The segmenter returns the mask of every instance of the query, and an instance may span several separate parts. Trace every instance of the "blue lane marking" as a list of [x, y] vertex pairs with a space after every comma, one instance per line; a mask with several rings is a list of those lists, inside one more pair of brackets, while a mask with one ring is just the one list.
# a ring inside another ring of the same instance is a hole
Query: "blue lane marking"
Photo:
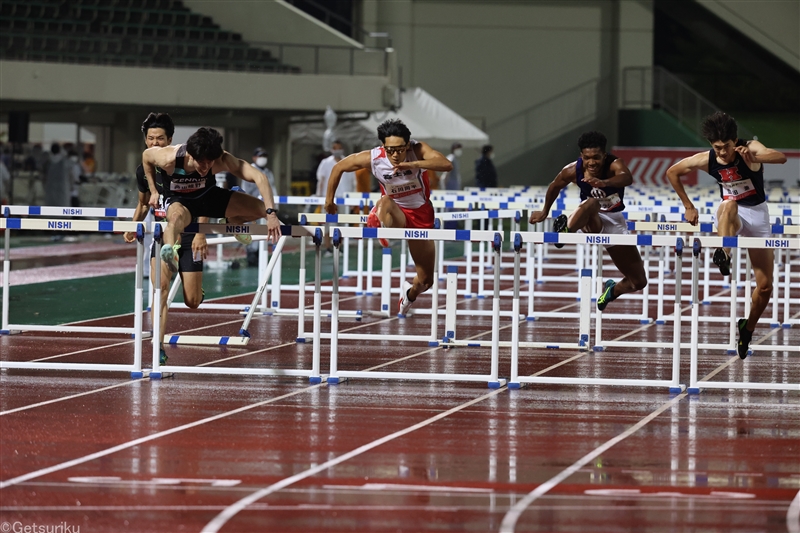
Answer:
[[713, 230], [713, 224], [711, 223], [701, 223], [700, 226], [700, 231], [703, 232], [712, 232]]
[[777, 225], [772, 225], [771, 230], [772, 234], [780, 234], [784, 233], [785, 230], [783, 225], [779, 225], [775, 224]]
[[790, 216], [794, 213], [792, 213], [792, 209], [784, 209], [783, 211], [783, 215], [786, 216]]
[[448, 265], [447, 269], [447, 273], [449, 274], [452, 273], [457, 274], [458, 272], [458, 267], [454, 265]]
[[677, 207], [670, 207], [670, 213], [679, 213], [679, 208]]
[[738, 237], [733, 236], [731, 237], [723, 237], [722, 242], [722, 246], [723, 248], [732, 247], [738, 247]]
[[446, 201], [445, 203], [445, 207], [448, 208], [453, 208], [454, 206], [454, 202], [450, 201]]
[[545, 243], [557, 243], [558, 241], [558, 233], [552, 232], [545, 232], [544, 235], [544, 239], [543, 239]]
[[459, 241], [468, 241], [470, 240], [471, 230], [455, 230], [455, 239]]
[[117, 208], [106, 208], [105, 211], [105, 216], [112, 217], [117, 217]]
[[224, 336], [222, 336], [219, 344], [221, 345], [225, 345], [227, 344], [230, 337]]
[[580, 274], [582, 276], [586, 276], [590, 277], [592, 274], [592, 273], [591, 269], [581, 269]]
[[382, 248], [382, 254], [385, 255], [391, 255], [392, 253], [392, 249], [390, 248]]
[[488, 213], [488, 218], [498, 218], [499, 216], [498, 210], [489, 210]]
[[377, 228], [371, 228], [365, 227], [363, 228], [362, 229], [362, 237], [365, 238], [377, 238]]
[[109, 231], [109, 232], [114, 230], [114, 225], [113, 221], [98, 221], [98, 230], [101, 231]]
[[662, 201], [660, 200], [655, 200], [654, 205], [658, 206], [662, 206]]
[[498, 208], [503, 209], [508, 209], [508, 203], [504, 202], [502, 202], [498, 205], [501, 206]]
[[288, 199], [288, 197], [286, 196], [278, 196], [277, 201], [279, 203], [286, 203]]
[[637, 245], [642, 246], [651, 246], [652, 244], [652, 236], [650, 235], [637, 235]]
[[326, 214], [325, 221], [328, 223], [337, 223], [338, 221], [338, 215], [336, 215]]
[[29, 209], [29, 213], [27, 214], [34, 215], [40, 215], [41, 213], [41, 207], [39, 206], [31, 206]]
[[627, 229], [630, 231], [634, 231], [636, 228], [636, 222], [632, 221], [628, 221], [627, 224]]
[[7, 221], [6, 227], [9, 229], [21, 229], [21, 219], [15, 218], [8, 218]]
[[175, 335], [174, 335], [170, 337], [168, 344], [177, 344], [178, 342], [179, 336]]

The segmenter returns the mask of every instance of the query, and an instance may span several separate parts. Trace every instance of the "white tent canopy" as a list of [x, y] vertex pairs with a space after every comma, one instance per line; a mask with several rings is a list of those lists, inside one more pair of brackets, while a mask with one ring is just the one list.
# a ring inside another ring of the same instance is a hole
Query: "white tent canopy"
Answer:
[[[343, 116], [334, 128], [335, 137], [345, 143], [350, 150], [356, 147], [362, 150], [379, 145], [376, 130], [379, 124], [388, 119], [400, 119], [409, 129], [414, 139], [425, 142], [444, 153], [448, 153], [453, 142], [459, 142], [467, 148], [477, 148], [489, 142], [488, 135], [446, 106], [421, 88], [412, 88], [405, 91], [402, 96], [402, 107], [396, 112], [372, 112], [366, 120], [348, 121]], [[291, 124], [290, 135], [292, 142], [321, 145], [325, 126], [321, 123]]]

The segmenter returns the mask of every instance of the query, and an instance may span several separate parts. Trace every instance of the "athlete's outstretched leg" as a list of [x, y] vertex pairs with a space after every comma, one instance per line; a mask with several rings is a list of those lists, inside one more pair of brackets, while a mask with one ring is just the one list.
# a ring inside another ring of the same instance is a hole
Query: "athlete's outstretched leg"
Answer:
[[408, 297], [412, 302], [416, 299], [418, 295], [428, 290], [433, 284], [436, 278], [436, 274], [434, 270], [435, 262], [435, 242], [426, 240], [408, 240], [408, 246], [410, 254], [415, 263], [415, 267], [417, 273], [408, 292]]

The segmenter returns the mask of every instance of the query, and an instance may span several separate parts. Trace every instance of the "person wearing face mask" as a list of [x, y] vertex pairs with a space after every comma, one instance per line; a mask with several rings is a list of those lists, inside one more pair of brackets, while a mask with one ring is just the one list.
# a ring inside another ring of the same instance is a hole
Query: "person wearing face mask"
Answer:
[[[331, 145], [331, 155], [321, 161], [317, 169], [317, 182], [316, 197], [325, 197], [328, 189], [328, 182], [332, 171], [335, 165], [344, 158], [344, 148], [342, 143], [338, 140], [334, 140]], [[355, 186], [356, 178], [354, 172], [344, 172], [341, 177], [339, 184], [337, 196], [345, 196], [345, 193], [355, 192]], [[324, 239], [325, 256], [331, 256], [332, 252], [331, 237], [326, 235]]]
[[476, 186], [483, 188], [497, 187], [498, 182], [496, 169], [492, 161], [494, 154], [492, 145], [484, 145], [482, 149], [482, 156], [475, 161], [475, 176]]
[[[278, 195], [277, 190], [275, 187], [275, 179], [273, 173], [267, 168], [268, 160], [268, 154], [263, 148], [259, 147], [254, 150], [252, 158], [252, 166], [266, 176], [274, 195]], [[242, 191], [258, 198], [260, 195], [257, 185], [254, 183], [243, 180], [240, 186]]]
[[462, 144], [457, 142], [452, 144], [451, 151], [447, 158], [453, 167], [451, 171], [442, 174], [441, 178], [441, 182], [445, 190], [456, 191], [462, 188], [461, 183], [460, 166], [458, 158], [463, 154]]

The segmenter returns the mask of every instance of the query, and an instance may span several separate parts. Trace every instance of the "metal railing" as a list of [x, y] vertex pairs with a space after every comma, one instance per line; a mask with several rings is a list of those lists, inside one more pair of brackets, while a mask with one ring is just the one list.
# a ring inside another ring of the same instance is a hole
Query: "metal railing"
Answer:
[[[391, 50], [379, 48], [358, 48], [346, 46], [314, 45], [261, 42], [251, 42], [239, 44], [215, 42], [196, 42], [154, 38], [114, 37], [85, 35], [33, 34], [23, 31], [9, 30], [0, 35], [0, 59], [9, 60], [37, 61], [143, 67], [236, 71], [320, 74], [388, 76], [390, 67], [389, 55]], [[269, 52], [269, 58], [264, 58], [264, 51]]]
[[[701, 123], [703, 118], [721, 109], [704, 97], [679, 78], [662, 67], [628, 67], [623, 69], [622, 90], [622, 109], [662, 109], [675, 118], [684, 126], [702, 138]], [[748, 128], [739, 123], [739, 137], [747, 139], [756, 138]]]
[[580, 84], [558, 95], [536, 104], [511, 116], [489, 125], [487, 131], [493, 144], [503, 147], [503, 161], [510, 160], [545, 143], [550, 140], [579, 126], [599, 118], [599, 110], [603, 108], [597, 104], [602, 87], [608, 82], [597, 78]]

